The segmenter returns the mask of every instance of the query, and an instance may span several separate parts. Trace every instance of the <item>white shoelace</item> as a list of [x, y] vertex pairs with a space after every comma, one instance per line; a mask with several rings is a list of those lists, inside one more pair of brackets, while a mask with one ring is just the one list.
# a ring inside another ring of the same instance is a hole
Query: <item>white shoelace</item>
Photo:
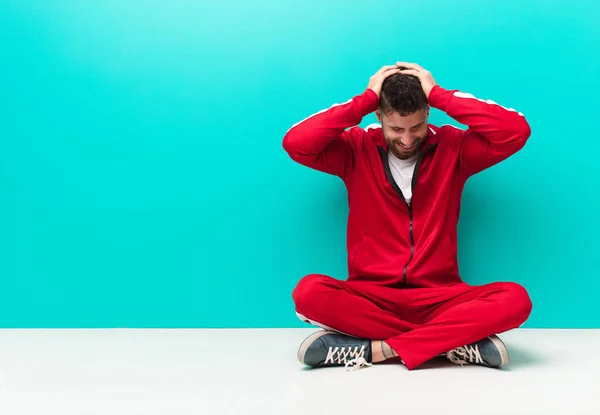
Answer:
[[462, 365], [472, 363], [483, 363], [483, 359], [482, 359], [477, 345], [467, 345], [462, 347], [459, 347], [447, 353], [447, 358], [453, 363]]
[[361, 368], [367, 366], [371, 366], [372, 364], [367, 362], [365, 358], [363, 357], [359, 357], [348, 361], [345, 366], [348, 371], [353, 371]]
[[339, 364], [344, 363], [347, 370], [355, 370], [367, 366], [371, 366], [371, 363], [368, 363], [364, 356], [365, 346], [363, 345], [360, 349], [357, 347], [340, 347], [329, 347], [328, 353], [324, 364], [331, 363], [337, 363]]

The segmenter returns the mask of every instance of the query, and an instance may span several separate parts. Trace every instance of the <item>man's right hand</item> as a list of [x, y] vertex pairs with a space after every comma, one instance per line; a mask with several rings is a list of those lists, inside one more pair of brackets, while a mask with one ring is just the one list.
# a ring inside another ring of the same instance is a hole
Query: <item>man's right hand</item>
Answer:
[[388, 77], [394, 74], [400, 73], [401, 69], [394, 65], [388, 65], [384, 66], [373, 75], [370, 79], [367, 88], [373, 90], [379, 98], [381, 92], [383, 81]]

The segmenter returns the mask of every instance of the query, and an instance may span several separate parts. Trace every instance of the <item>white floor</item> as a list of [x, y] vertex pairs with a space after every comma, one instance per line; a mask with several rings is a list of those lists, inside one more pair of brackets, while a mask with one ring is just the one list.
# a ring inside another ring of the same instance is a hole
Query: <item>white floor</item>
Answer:
[[410, 372], [400, 364], [384, 364], [349, 372], [342, 368], [304, 369], [295, 358], [299, 342], [316, 329], [190, 330], [0, 330], [0, 415], [169, 414], [392, 414], [545, 414], [600, 414], [600, 330], [515, 330], [501, 336], [509, 348], [511, 362], [505, 369], [499, 370], [473, 366], [460, 367], [441, 359]]

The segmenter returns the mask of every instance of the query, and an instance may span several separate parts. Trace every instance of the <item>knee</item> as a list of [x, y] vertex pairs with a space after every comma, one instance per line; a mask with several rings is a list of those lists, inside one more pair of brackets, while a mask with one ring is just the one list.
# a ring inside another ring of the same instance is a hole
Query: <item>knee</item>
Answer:
[[529, 295], [526, 289], [520, 284], [512, 282], [501, 283], [504, 294], [504, 306], [515, 326], [519, 326], [525, 322], [531, 313], [533, 306]]
[[314, 304], [327, 285], [327, 282], [333, 279], [325, 275], [315, 274], [311, 274], [302, 278], [295, 287], [292, 293], [292, 297], [297, 310], [300, 309], [304, 310], [306, 306]]

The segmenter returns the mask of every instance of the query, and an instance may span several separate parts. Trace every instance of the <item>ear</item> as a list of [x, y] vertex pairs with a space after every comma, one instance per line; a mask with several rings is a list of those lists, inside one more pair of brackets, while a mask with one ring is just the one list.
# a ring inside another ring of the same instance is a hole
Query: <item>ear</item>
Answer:
[[381, 116], [380, 111], [378, 108], [375, 112], [377, 119], [381, 124], [382, 120], [381, 122]]

